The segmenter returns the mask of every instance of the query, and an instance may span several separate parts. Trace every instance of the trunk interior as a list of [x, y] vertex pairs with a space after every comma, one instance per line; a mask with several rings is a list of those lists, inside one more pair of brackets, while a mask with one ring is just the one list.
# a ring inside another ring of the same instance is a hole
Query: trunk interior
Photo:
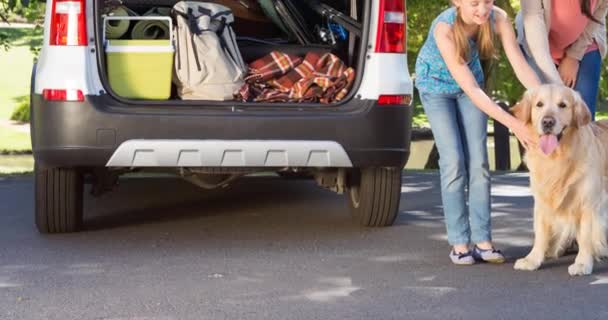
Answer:
[[[297, 99], [258, 100], [259, 96], [249, 100], [235, 93], [234, 98], [221, 100], [200, 98], [194, 99], [184, 99], [180, 94], [175, 82], [174, 58], [171, 56], [172, 74], [171, 92], [168, 98], [135, 98], [122, 96], [113, 90], [109, 74], [111, 61], [108, 57], [104, 33], [108, 35], [111, 22], [105, 22], [104, 17], [115, 15], [117, 6], [126, 7], [130, 16], [143, 16], [152, 10], [168, 12], [178, 0], [96, 0], [96, 35], [98, 65], [102, 82], [107, 92], [122, 103], [132, 105], [150, 105], [219, 106], [259, 106], [324, 107], [331, 106], [336, 107], [352, 99], [360, 83], [365, 49], [361, 44], [367, 42], [371, 1], [363, 0], [336, 0], [318, 1], [323, 7], [309, 5], [314, 1], [289, 1], [293, 20], [289, 21], [282, 20], [286, 14], [272, 17], [267, 11], [261, 11], [263, 2], [273, 4], [281, 14], [279, 1], [246, 1], [240, 0], [206, 1], [225, 5], [231, 9], [235, 20], [233, 27], [237, 45], [243, 60], [246, 65], [277, 51], [304, 59], [311, 51], [320, 55], [330, 53], [341, 60], [345, 68], [352, 69], [354, 76], [342, 90], [343, 96], [339, 99], [325, 92], [321, 95], [330, 95], [330, 99], [318, 98]], [[113, 38], [119, 40], [129, 38], [134, 29], [132, 21], [128, 29], [121, 37]], [[246, 79], [252, 74], [247, 73], [242, 76]], [[342, 19], [334, 17], [341, 12]], [[322, 10], [327, 8], [336, 9], [327, 11]], [[159, 10], [153, 8], [165, 8]]]

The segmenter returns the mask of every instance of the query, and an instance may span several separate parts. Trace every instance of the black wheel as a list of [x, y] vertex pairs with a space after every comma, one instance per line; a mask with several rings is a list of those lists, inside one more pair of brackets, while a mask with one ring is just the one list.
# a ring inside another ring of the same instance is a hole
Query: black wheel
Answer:
[[41, 233], [62, 233], [78, 231], [81, 227], [83, 214], [83, 174], [76, 169], [68, 168], [52, 168], [37, 164], [35, 166], [35, 220], [37, 228]]
[[401, 170], [398, 168], [366, 168], [358, 170], [350, 177], [349, 197], [351, 210], [353, 217], [361, 226], [372, 227], [380, 227], [389, 226], [393, 224], [398, 214], [399, 205], [401, 190]]

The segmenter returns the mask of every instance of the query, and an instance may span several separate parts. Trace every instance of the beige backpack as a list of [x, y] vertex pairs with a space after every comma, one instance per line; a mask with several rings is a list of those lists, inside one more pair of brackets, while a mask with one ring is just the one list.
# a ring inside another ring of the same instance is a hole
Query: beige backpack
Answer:
[[236, 43], [236, 38], [232, 28], [234, 17], [230, 9], [224, 6], [212, 3], [189, 1], [181, 1], [174, 5], [171, 13], [175, 20], [175, 60], [173, 81], [176, 85], [178, 95], [184, 100], [233, 100], [233, 94], [237, 92], [244, 83], [243, 79], [247, 69]]

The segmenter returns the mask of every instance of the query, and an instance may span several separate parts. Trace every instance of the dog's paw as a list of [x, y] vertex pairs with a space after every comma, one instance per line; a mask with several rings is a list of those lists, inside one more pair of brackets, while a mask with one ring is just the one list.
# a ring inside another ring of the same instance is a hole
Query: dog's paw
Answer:
[[572, 276], [577, 276], [590, 275], [592, 272], [593, 267], [592, 265], [577, 263], [573, 263], [575, 264], [570, 265], [568, 269], [569, 274]]
[[540, 266], [540, 264], [534, 262], [527, 258], [521, 258], [516, 261], [514, 265], [514, 269], [519, 270], [533, 271], [538, 269]]

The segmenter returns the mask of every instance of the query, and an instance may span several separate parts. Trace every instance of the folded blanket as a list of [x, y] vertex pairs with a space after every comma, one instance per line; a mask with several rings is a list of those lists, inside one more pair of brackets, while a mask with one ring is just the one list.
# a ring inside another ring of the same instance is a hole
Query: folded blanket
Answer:
[[337, 57], [330, 53], [322, 53], [310, 52], [303, 58], [275, 51], [249, 64], [250, 69], [245, 83], [236, 98], [243, 101], [268, 102], [299, 102], [330, 103], [342, 100], [348, 93], [354, 81], [355, 75], [354, 69], [348, 67]]

